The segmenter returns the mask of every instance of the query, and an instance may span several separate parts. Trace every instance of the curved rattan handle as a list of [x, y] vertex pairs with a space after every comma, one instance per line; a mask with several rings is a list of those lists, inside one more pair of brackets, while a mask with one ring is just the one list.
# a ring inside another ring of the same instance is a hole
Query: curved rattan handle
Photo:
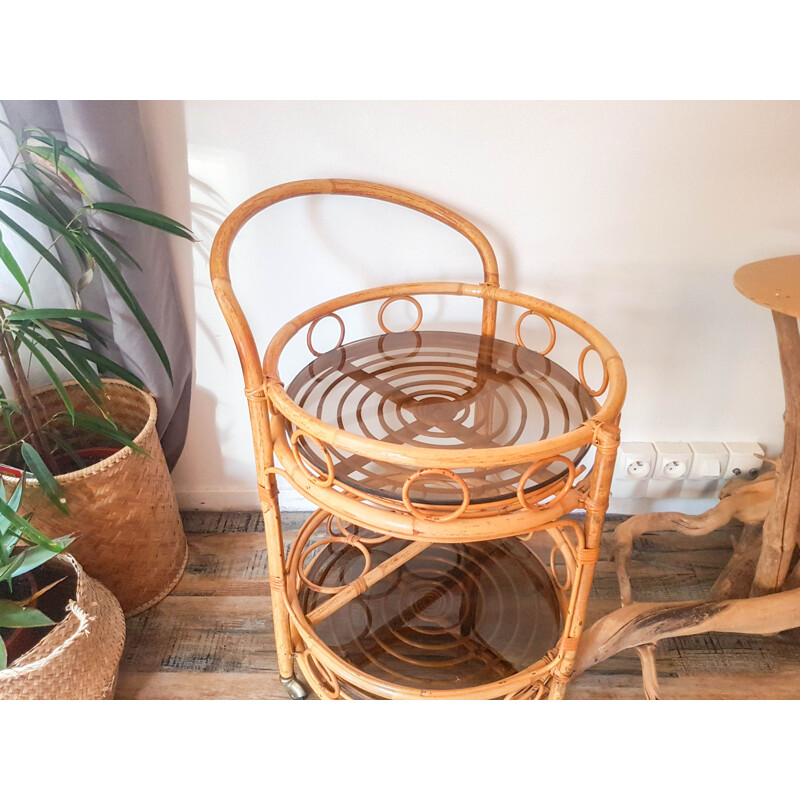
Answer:
[[[261, 192], [242, 203], [225, 219], [214, 239], [210, 260], [211, 278], [216, 297], [235, 340], [245, 377], [247, 389], [258, 387], [263, 379], [257, 350], [252, 333], [232, 288], [229, 271], [229, 254], [234, 239], [245, 223], [262, 210], [281, 201], [295, 197], [324, 194], [352, 195], [390, 202], [421, 212], [449, 226], [467, 238], [479, 252], [483, 267], [485, 284], [498, 287], [499, 281], [496, 257], [490, 244], [482, 232], [471, 223], [447, 208], [424, 197], [399, 189], [369, 182], [339, 179], [297, 181], [279, 185]], [[494, 333], [494, 303], [487, 300], [484, 316], [484, 333]]]

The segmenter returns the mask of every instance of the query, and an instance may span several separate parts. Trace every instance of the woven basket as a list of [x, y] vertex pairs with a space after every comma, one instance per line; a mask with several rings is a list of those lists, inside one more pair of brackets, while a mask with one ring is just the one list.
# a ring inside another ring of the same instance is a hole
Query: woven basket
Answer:
[[[119, 426], [130, 433], [138, 432], [134, 440], [148, 455], [137, 453], [127, 447], [94, 465], [57, 476], [71, 513], [68, 517], [58, 510], [32, 479], [27, 483], [21, 508], [22, 513], [33, 511], [35, 525], [49, 536], [56, 537], [74, 531], [79, 535], [69, 550], [88, 573], [102, 582], [117, 598], [126, 616], [132, 616], [154, 605], [171, 591], [182, 576], [188, 556], [188, 549], [170, 476], [156, 430], [156, 405], [153, 396], [123, 381], [110, 379], [103, 381], [107, 408]], [[74, 449], [97, 446], [97, 436], [81, 429], [65, 426], [60, 432]], [[33, 392], [47, 419], [64, 408], [53, 387]], [[96, 408], [75, 382], [64, 383], [77, 412], [96, 413]], [[4, 478], [11, 489], [17, 479]]]
[[99, 582], [88, 576], [73, 557], [62, 554], [56, 558], [69, 570], [75, 573], [77, 580], [76, 598], [69, 602], [67, 616], [30, 650], [22, 655], [8, 668], [0, 671], [0, 700], [13, 699], [42, 699], [67, 700], [112, 699], [125, 640], [125, 622], [121, 607], [112, 594]]

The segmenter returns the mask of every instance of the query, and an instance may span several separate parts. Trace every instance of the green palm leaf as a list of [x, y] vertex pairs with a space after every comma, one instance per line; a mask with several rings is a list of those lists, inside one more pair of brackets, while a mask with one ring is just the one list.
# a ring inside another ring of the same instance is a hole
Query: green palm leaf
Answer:
[[[41, 196], [49, 211], [66, 226], [69, 226], [76, 214], [56, 195], [54, 191], [33, 173], [39, 173], [54, 182], [56, 177], [34, 165], [30, 165], [25, 172], [27, 178], [34, 186]], [[57, 182], [56, 186], [61, 186]]]
[[28, 282], [18, 263], [3, 241], [2, 236], [2, 231], [0, 231], [0, 260], [2, 260], [9, 272], [20, 286], [31, 303], [32, 299]]
[[[51, 355], [66, 368], [71, 377], [75, 379], [97, 407], [102, 410], [104, 405], [102, 398], [98, 393], [102, 388], [102, 382], [90, 367], [79, 364], [76, 360], [68, 357], [62, 346], [67, 342], [61, 337], [60, 342], [45, 338], [30, 327], [20, 329], [17, 333], [25, 342], [29, 348], [31, 339]], [[49, 332], [58, 340], [58, 335], [51, 331]]]
[[20, 515], [10, 507], [7, 503], [0, 501], [0, 515], [9, 520], [19, 533], [21, 538], [31, 544], [37, 544], [56, 553], [61, 552], [64, 548], [43, 534], [36, 528], [24, 517]]
[[[57, 140], [62, 157], [68, 157], [81, 167], [83, 170], [94, 178], [100, 183], [113, 190], [128, 197], [130, 197], [121, 186], [94, 162], [78, 153], [61, 140]], [[49, 137], [40, 135], [31, 135], [30, 138], [52, 145], [55, 137]]]
[[112, 256], [111, 249], [126, 259], [141, 272], [144, 272], [138, 261], [115, 239], [100, 229], [93, 226], [87, 226], [87, 230], [91, 231], [94, 235], [104, 242], [105, 248]]
[[0, 600], [0, 627], [15, 628], [25, 628], [51, 626], [55, 624], [51, 619], [38, 609], [24, 607], [13, 601], [9, 600]]
[[88, 199], [90, 199], [83, 182], [75, 171], [63, 163], [59, 163], [58, 155], [61, 149], [56, 142], [59, 140], [54, 140], [53, 150], [49, 150], [45, 148], [27, 145], [23, 149], [35, 154], [43, 158], [53, 164], [56, 171], [66, 176], [74, 188], [79, 194]]
[[104, 371], [115, 375], [130, 383], [140, 389], [146, 390], [145, 384], [134, 374], [112, 360], [96, 352], [70, 342], [65, 342], [64, 346], [68, 353], [72, 355], [81, 357], [92, 362], [98, 367]]
[[[21, 552], [23, 558], [20, 564], [13, 573], [13, 577], [16, 577], [32, 570], [52, 559], [57, 554], [50, 550], [39, 545], [32, 545], [24, 548]], [[76, 538], [74, 533], [51, 540], [58, 545], [65, 550]]]
[[134, 442], [131, 436], [117, 427], [114, 423], [103, 418], [76, 412], [75, 415], [75, 425], [91, 432], [100, 434], [112, 440], [130, 448], [136, 452], [147, 455], [146, 451]]
[[[26, 548], [16, 554], [5, 564], [0, 569], [0, 582], [6, 582], [10, 587], [11, 581], [17, 574], [17, 569], [21, 567], [25, 554]], [[52, 557], [52, 553], [49, 555]]]
[[[29, 443], [24, 442], [21, 447], [21, 454], [23, 459], [33, 475], [39, 483], [40, 487], [45, 494], [56, 506], [61, 512], [68, 515], [69, 511], [66, 499], [57, 481], [35, 449]], [[72, 415], [74, 419], [74, 410]]]
[[105, 211], [109, 213], [134, 220], [169, 233], [192, 241], [196, 241], [190, 229], [178, 222], [164, 215], [134, 205], [106, 202], [92, 203], [92, 208], [99, 211]]
[[168, 375], [172, 381], [172, 373], [167, 354], [160, 339], [147, 316], [131, 291], [119, 270], [100, 245], [96, 242], [85, 232], [81, 232], [78, 236], [86, 249], [133, 314], [142, 329], [154, 348]]
[[68, 231], [65, 225], [39, 204], [33, 202], [20, 192], [10, 187], [0, 187], [0, 199], [18, 207], [35, 219], [51, 229], [62, 235], [67, 235]]
[[50, 264], [67, 283], [72, 288], [70, 278], [64, 266], [58, 258], [31, 234], [2, 211], [0, 211], [0, 221], [13, 231], [25, 241], [43, 258]]
[[8, 315], [6, 319], [11, 321], [32, 320], [64, 320], [81, 319], [96, 320], [106, 322], [110, 322], [106, 317], [100, 314], [93, 312], [74, 309], [56, 308], [35, 308], [15, 311]]
[[72, 418], [74, 415], [74, 409], [71, 399], [62, 382], [47, 358], [38, 348], [33, 340], [29, 339], [25, 341], [25, 343], [30, 352], [42, 366], [50, 379], [59, 396], [67, 409]]

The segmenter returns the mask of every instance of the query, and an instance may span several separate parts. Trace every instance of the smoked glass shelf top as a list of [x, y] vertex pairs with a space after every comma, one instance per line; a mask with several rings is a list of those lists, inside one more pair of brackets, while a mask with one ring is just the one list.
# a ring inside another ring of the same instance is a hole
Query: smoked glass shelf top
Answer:
[[[331, 426], [371, 439], [394, 444], [448, 449], [491, 448], [538, 442], [574, 429], [597, 411], [597, 403], [577, 378], [545, 356], [504, 340], [459, 332], [419, 331], [380, 335], [349, 343], [317, 357], [298, 374], [287, 388], [288, 395], [305, 411]], [[369, 460], [328, 446], [337, 481], [363, 491], [399, 501], [404, 483], [417, 470]], [[471, 502], [494, 502], [514, 497], [520, 477], [532, 464], [457, 471], [469, 488]], [[461, 489], [451, 481], [427, 476], [411, 484], [410, 501], [439, 505], [460, 505], [463, 497]], [[554, 482], [567, 473], [563, 462], [553, 462], [533, 474], [526, 486], [526, 492]], [[301, 455], [324, 472], [325, 462], [313, 444], [302, 437], [298, 442]], [[564, 454], [577, 465], [586, 453], [587, 447]]]
[[[315, 635], [335, 654], [371, 677], [403, 686], [447, 689], [477, 686], [506, 678], [531, 666], [558, 643], [562, 622], [559, 603], [548, 572], [522, 541], [513, 539], [467, 544], [435, 544], [315, 626]], [[359, 576], [364, 560], [358, 550], [345, 544], [328, 544], [309, 567], [308, 579], [321, 586], [341, 586]], [[406, 544], [393, 538], [369, 547], [373, 567], [400, 551]], [[304, 587], [298, 596], [305, 615], [310, 613], [329, 596]]]

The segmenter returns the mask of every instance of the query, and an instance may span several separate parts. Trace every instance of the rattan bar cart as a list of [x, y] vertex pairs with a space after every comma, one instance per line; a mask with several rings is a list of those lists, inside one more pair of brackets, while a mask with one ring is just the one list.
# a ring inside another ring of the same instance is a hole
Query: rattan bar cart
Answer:
[[[495, 255], [486, 237], [471, 223], [441, 205], [406, 191], [359, 180], [303, 180], [270, 188], [241, 204], [222, 224], [211, 250], [211, 275], [215, 294], [234, 338], [242, 366], [256, 457], [259, 494], [265, 522], [270, 585], [279, 672], [291, 698], [305, 697], [306, 689], [294, 672], [321, 698], [455, 698], [558, 699], [564, 695], [582, 630], [609, 494], [626, 383], [621, 357], [602, 335], [575, 315], [547, 302], [500, 288]], [[403, 283], [349, 294], [315, 306], [286, 323], [271, 340], [262, 363], [252, 332], [231, 286], [228, 255], [237, 232], [258, 212], [281, 201], [308, 195], [350, 195], [386, 201], [424, 213], [464, 235], [478, 251], [483, 268], [483, 283], [437, 282]], [[277, 474], [317, 507], [287, 551], [284, 547], [278, 499]], [[445, 296], [457, 296], [471, 311], [475, 330], [462, 332], [463, 325], [427, 324], [425, 310]], [[286, 344], [304, 333], [310, 356], [309, 364], [286, 384], [277, 368]], [[375, 335], [346, 342], [346, 315], [374, 308]], [[341, 334], [333, 349], [315, 349], [314, 326], [328, 316], [338, 325]], [[405, 330], [391, 331], [386, 309], [398, 300], [410, 304], [416, 320]], [[577, 378], [547, 355], [573, 346]], [[546, 345], [536, 352], [522, 341], [544, 333]], [[588, 357], [599, 375], [590, 385]], [[504, 338], [497, 330], [507, 319], [510, 334]]]

